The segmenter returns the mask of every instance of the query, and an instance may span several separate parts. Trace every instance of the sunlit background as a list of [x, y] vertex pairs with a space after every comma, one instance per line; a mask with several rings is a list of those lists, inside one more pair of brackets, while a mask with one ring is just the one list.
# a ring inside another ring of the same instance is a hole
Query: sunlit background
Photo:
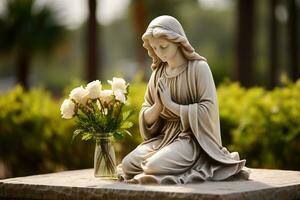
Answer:
[[131, 106], [137, 110], [132, 120], [136, 122], [132, 131], [134, 135], [115, 145], [119, 160], [137, 145], [141, 140], [138, 129], [138, 111], [142, 102], [147, 80], [151, 73], [150, 65], [151, 61], [142, 45], [141, 37], [151, 19], [163, 14], [172, 15], [180, 21], [190, 42], [199, 54], [206, 57], [213, 73], [218, 90], [223, 140], [230, 149], [239, 151], [247, 160], [250, 167], [260, 167], [290, 169], [300, 169], [300, 132], [300, 81], [296, 82], [300, 75], [300, 0], [269, 0], [265, 1], [251, 0], [0, 0], [0, 164], [0, 178], [65, 170], [92, 167], [93, 144], [77, 141], [73, 144], [70, 143], [74, 124], [60, 118], [59, 107], [62, 100], [75, 85], [98, 79], [104, 83], [114, 76], [121, 76], [132, 84], [132, 92]]

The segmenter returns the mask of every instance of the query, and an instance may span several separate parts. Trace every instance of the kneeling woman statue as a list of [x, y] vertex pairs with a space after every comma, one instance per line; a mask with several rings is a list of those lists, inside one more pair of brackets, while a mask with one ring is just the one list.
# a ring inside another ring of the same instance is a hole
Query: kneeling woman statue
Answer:
[[119, 180], [132, 183], [182, 184], [207, 180], [224, 180], [237, 174], [246, 179], [250, 176], [244, 168], [246, 160], [240, 160], [238, 152], [231, 153], [222, 145], [220, 131], [219, 114], [216, 90], [211, 71], [205, 58], [196, 53], [190, 44], [181, 25], [173, 16], [160, 16], [153, 20], [142, 37], [143, 45], [148, 51], [149, 56], [154, 60], [151, 66], [153, 71], [146, 90], [145, 97], [139, 117], [140, 131], [144, 141], [125, 157], [118, 167], [118, 174]]

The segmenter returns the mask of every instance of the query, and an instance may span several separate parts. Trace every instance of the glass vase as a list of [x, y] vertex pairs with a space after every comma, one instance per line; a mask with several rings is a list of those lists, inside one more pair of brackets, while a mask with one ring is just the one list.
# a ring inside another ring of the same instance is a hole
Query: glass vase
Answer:
[[111, 141], [111, 135], [109, 134], [96, 134], [95, 137], [96, 144], [95, 148], [94, 159], [94, 176], [97, 177], [102, 178], [106, 178], [110, 179], [111, 178], [116, 178], [116, 158], [114, 148]]

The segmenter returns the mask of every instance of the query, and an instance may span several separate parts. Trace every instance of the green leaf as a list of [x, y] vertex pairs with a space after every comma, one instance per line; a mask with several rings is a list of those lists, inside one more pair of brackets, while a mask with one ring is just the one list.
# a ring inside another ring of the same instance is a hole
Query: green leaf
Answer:
[[78, 129], [74, 131], [73, 133], [72, 140], [72, 144], [74, 140], [79, 134], [82, 134], [82, 129]]
[[124, 138], [124, 134], [123, 136], [122, 132], [116, 132], [114, 133], [114, 137], [116, 140], [120, 140]]
[[131, 116], [132, 112], [131, 110], [124, 112], [122, 116], [122, 117], [124, 121], [126, 120]]
[[82, 140], [86, 141], [92, 139], [93, 135], [90, 133], [83, 133], [82, 138]]
[[120, 128], [123, 129], [127, 129], [132, 127], [133, 125], [134, 124], [130, 121], [125, 121], [122, 123]]
[[91, 104], [92, 105], [94, 110], [97, 115], [101, 115], [101, 112], [97, 104], [97, 100], [93, 100]]
[[131, 136], [133, 135], [127, 130], [123, 130], [124, 132]]

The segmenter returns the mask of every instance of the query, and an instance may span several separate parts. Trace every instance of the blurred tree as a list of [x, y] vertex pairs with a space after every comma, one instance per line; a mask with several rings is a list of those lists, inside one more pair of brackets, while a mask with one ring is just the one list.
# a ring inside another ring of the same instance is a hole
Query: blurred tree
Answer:
[[98, 45], [97, 34], [99, 34], [97, 31], [96, 9], [97, 7], [97, 0], [88, 0], [89, 15], [88, 18], [87, 43], [87, 59], [86, 78], [88, 82], [98, 79], [97, 78], [97, 74], [98, 64], [100, 63], [97, 62], [98, 48], [97, 50]]
[[137, 41], [136, 42], [136, 49], [137, 61], [139, 68], [139, 72], [142, 76], [143, 81], [147, 81], [146, 71], [146, 52], [143, 47], [142, 44], [141, 38], [146, 29], [147, 17], [147, 15], [145, 5], [145, 0], [133, 0], [131, 5], [132, 9], [134, 26], [135, 27], [136, 35], [135, 37]]
[[63, 26], [59, 24], [58, 20], [55, 17], [55, 13], [49, 7], [38, 8], [34, 7], [35, 0], [10, 0], [6, 2], [6, 12], [0, 16], [0, 51], [3, 53], [13, 53], [16, 57], [16, 70], [17, 82], [24, 86], [27, 90], [29, 87], [28, 78], [30, 70], [30, 64], [33, 58], [33, 55], [40, 51], [49, 52], [59, 42], [64, 30]]
[[270, 79], [269, 86], [270, 88], [274, 88], [276, 86], [278, 79], [278, 64], [279, 59], [278, 58], [277, 44], [278, 36], [278, 30], [275, 10], [278, 5], [278, 0], [271, 0], [270, 3], [270, 32], [269, 30], [270, 36], [270, 65], [269, 69]]
[[238, 21], [237, 26], [238, 26], [237, 31], [237, 77], [241, 84], [246, 87], [249, 87], [253, 85], [253, 79], [254, 67], [253, 69], [254, 58], [253, 54], [254, 50], [254, 34], [255, 26], [254, 22], [255, 6], [255, 0], [238, 0], [237, 5], [237, 17]]
[[288, 0], [288, 5], [289, 19], [288, 23], [289, 29], [288, 28], [289, 40], [289, 51], [290, 61], [289, 66], [290, 64], [290, 70], [291, 78], [294, 82], [295, 81], [300, 77], [299, 63], [299, 59], [298, 54], [297, 56], [299, 50], [298, 45], [298, 38], [299, 34], [297, 28], [298, 15], [299, 9], [298, 9], [296, 0]]

